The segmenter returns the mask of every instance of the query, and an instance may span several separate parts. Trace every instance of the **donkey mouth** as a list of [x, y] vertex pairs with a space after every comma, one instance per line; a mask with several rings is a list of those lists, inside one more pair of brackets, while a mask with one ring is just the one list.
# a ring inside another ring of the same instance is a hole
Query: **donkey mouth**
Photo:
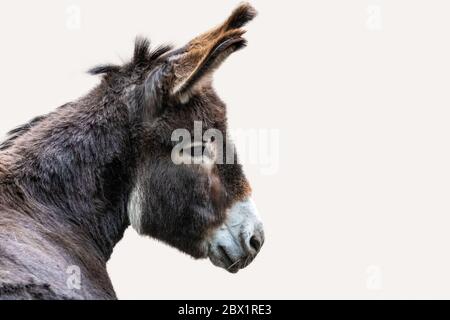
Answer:
[[220, 245], [210, 247], [209, 257], [210, 261], [215, 265], [226, 270], [231, 273], [236, 273], [250, 265], [256, 257], [260, 250], [252, 250], [248, 251], [240, 246], [227, 246], [225, 243], [224, 245], [218, 244]]
[[218, 246], [216, 255], [210, 254], [210, 259], [215, 265], [221, 267], [225, 269], [231, 273], [236, 273], [248, 266], [253, 260], [255, 256], [251, 255], [248, 255], [241, 258], [232, 258], [233, 254], [229, 253], [224, 246]]
[[221, 253], [223, 258], [222, 260], [224, 263], [227, 270], [232, 273], [237, 273], [240, 269], [240, 265], [239, 267], [240, 261], [241, 260], [233, 261], [232, 259], [223, 246], [219, 246], [219, 250]]
[[238, 273], [242, 269], [249, 265], [253, 260], [255, 256], [248, 255], [241, 258], [232, 258], [233, 254], [228, 251], [224, 246], [218, 246], [216, 250], [210, 253], [209, 258], [213, 264], [226, 270], [231, 273]]

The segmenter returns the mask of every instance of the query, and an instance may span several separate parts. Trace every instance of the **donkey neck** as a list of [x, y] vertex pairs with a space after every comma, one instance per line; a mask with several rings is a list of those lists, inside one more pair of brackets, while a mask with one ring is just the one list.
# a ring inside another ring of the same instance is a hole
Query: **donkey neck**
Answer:
[[46, 224], [49, 230], [53, 229], [53, 222], [56, 221], [59, 229], [62, 225], [65, 230], [54, 230], [59, 233], [78, 233], [89, 244], [79, 244], [96, 250], [95, 255], [100, 254], [106, 262], [110, 257], [114, 247], [121, 239], [129, 223], [127, 212], [127, 206], [134, 164], [134, 155], [132, 143], [132, 133], [127, 106], [120, 102], [120, 98], [103, 86], [99, 86], [88, 95], [76, 102], [68, 104], [58, 109], [30, 128], [14, 141], [13, 145], [0, 153], [0, 158], [18, 159], [10, 164], [9, 174], [15, 185], [14, 193], [16, 200], [11, 206], [31, 216], [42, 224]]

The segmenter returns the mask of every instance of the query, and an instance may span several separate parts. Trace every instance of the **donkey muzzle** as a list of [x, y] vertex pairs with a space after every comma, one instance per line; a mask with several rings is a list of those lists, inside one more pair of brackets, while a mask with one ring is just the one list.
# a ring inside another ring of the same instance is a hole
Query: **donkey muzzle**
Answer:
[[223, 268], [232, 273], [235, 273], [249, 265], [255, 258], [260, 251], [264, 243], [264, 234], [263, 225], [259, 217], [258, 212], [254, 203], [251, 199], [237, 203], [229, 210], [227, 221], [213, 235], [209, 243], [209, 257], [212, 263], [217, 266]]

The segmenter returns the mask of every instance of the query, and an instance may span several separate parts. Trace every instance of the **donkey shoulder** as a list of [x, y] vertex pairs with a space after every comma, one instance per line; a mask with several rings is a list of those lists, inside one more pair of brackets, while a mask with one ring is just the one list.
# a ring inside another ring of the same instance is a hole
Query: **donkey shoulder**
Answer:
[[[4, 241], [7, 236], [14, 238], [14, 233], [4, 233], [5, 228], [0, 228], [1, 233], [0, 238], [1, 242], [0, 249], [0, 300], [51, 300], [55, 299], [60, 300], [62, 299], [67, 300], [69, 298], [60, 292], [56, 292], [52, 286], [44, 281], [39, 281], [35, 274], [38, 267], [38, 263], [31, 263], [31, 265], [27, 265], [27, 259], [33, 262], [32, 254], [22, 247], [13, 244], [14, 241]], [[18, 252], [26, 254], [17, 254]]]
[[117, 298], [105, 268], [86, 254], [84, 262], [77, 258], [80, 251], [76, 244], [72, 243], [72, 239], [65, 239], [51, 231], [43, 229], [31, 219], [25, 217], [15, 210], [0, 210], [0, 300], [4, 299], [25, 300], [31, 299], [46, 300], [81, 300], [86, 299], [113, 300]]

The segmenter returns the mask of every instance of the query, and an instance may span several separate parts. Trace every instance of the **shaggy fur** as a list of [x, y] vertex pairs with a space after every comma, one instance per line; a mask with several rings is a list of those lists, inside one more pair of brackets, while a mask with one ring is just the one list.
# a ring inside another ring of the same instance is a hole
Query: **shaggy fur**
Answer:
[[[227, 55], [241, 47], [243, 43], [241, 26], [254, 17], [255, 11], [248, 5], [241, 5], [222, 26], [196, 39], [181, 50], [174, 51], [166, 46], [151, 50], [147, 39], [137, 39], [132, 61], [122, 66], [104, 65], [89, 70], [91, 74], [102, 75], [102, 82], [85, 96], [10, 132], [8, 137], [0, 146], [0, 299], [116, 299], [105, 265], [130, 223], [127, 208], [132, 191], [139, 184], [141, 192], [142, 233], [164, 241], [197, 259], [207, 257], [206, 238], [225, 221], [227, 208], [250, 194], [250, 188], [240, 165], [216, 165], [209, 173], [196, 166], [178, 166], [172, 163], [170, 156], [173, 145], [170, 134], [177, 128], [193, 129], [194, 121], [202, 121], [205, 129], [214, 128], [227, 133], [226, 109], [209, 83], [198, 85]], [[67, 284], [69, 276], [66, 272], [71, 265], [81, 268], [81, 289], [70, 289]], [[189, 93], [188, 99], [180, 100], [180, 91]], [[181, 82], [183, 90], [175, 92]]]

